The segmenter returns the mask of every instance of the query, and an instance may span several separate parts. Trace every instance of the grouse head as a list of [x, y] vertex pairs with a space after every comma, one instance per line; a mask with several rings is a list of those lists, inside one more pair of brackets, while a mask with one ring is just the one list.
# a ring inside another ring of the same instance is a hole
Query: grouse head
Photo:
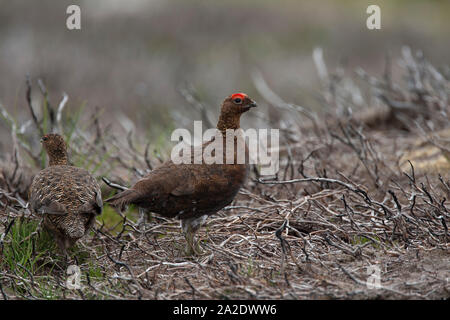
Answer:
[[48, 134], [43, 136], [40, 140], [49, 157], [49, 166], [56, 165], [67, 165], [68, 163], [67, 147], [65, 142], [62, 136], [58, 134], [52, 134]]
[[222, 104], [221, 112], [217, 126], [219, 130], [224, 131], [227, 129], [238, 129], [240, 126], [240, 116], [252, 108], [257, 106], [255, 102], [245, 93], [234, 93], [226, 98]]

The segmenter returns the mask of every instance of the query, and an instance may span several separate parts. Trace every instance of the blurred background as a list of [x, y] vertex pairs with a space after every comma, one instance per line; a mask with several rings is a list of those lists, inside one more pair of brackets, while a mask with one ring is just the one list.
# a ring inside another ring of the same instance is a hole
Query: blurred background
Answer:
[[[168, 139], [170, 130], [183, 125], [183, 119], [191, 121], [200, 118], [199, 112], [192, 108], [180, 92], [187, 88], [208, 108], [212, 122], [216, 121], [220, 103], [229, 94], [239, 91], [246, 92], [257, 101], [261, 100], [252, 80], [252, 74], [259, 70], [272, 90], [288, 101], [313, 109], [320, 84], [312, 57], [313, 48], [323, 48], [324, 60], [331, 71], [339, 65], [351, 74], [356, 67], [361, 67], [374, 76], [382, 76], [386, 53], [393, 57], [394, 78], [398, 69], [397, 60], [403, 45], [422, 50], [426, 58], [438, 66], [449, 64], [450, 1], [379, 1], [349, 0], [345, 1], [255, 0], [199, 1], [195, 0], [143, 0], [47, 1], [0, 0], [0, 102], [20, 123], [31, 119], [26, 100], [26, 74], [30, 75], [34, 87], [33, 94], [37, 112], [42, 101], [36, 82], [41, 77], [49, 92], [49, 101], [58, 105], [64, 91], [69, 97], [66, 112], [70, 112], [85, 103], [84, 117], [95, 110], [103, 110], [102, 119], [126, 130], [133, 129], [145, 140]], [[81, 30], [66, 30], [66, 7], [71, 4], [78, 4], [81, 8]], [[370, 31], [366, 27], [366, 9], [371, 3], [381, 6], [381, 30]], [[0, 150], [9, 151], [10, 132], [4, 122], [0, 122]], [[261, 111], [271, 107], [263, 104]]]
[[[382, 299], [449, 299], [449, 247], [450, 151], [450, 0], [109, 0], [0, 0], [0, 299], [118, 299]], [[183, 234], [177, 230], [179, 221], [153, 216], [142, 230], [137, 206], [122, 213], [105, 204], [94, 234], [79, 242], [73, 256], [83, 272], [83, 290], [69, 290], [63, 285], [69, 259], [56, 256], [51, 243], [40, 236], [41, 216], [28, 214], [29, 188], [35, 174], [48, 163], [38, 139], [50, 130], [62, 133], [69, 146], [69, 160], [98, 178], [104, 200], [116, 193], [113, 182], [128, 187], [170, 156], [172, 130], [179, 128], [193, 129], [193, 120], [204, 120], [203, 130], [216, 124], [222, 99], [235, 92], [246, 92], [259, 106], [242, 116], [242, 128], [280, 128], [280, 169], [275, 177], [261, 175], [261, 165], [252, 166], [250, 177], [232, 205], [210, 219], [197, 238], [207, 251], [196, 263], [183, 262]], [[372, 266], [380, 266], [384, 290], [365, 289], [360, 283]], [[381, 8], [381, 30], [367, 30], [367, 6], [375, 4]], [[68, 5], [81, 6], [81, 30], [67, 30]], [[256, 178], [279, 180], [280, 185], [257, 183]], [[309, 177], [310, 183], [288, 183], [282, 181]]]

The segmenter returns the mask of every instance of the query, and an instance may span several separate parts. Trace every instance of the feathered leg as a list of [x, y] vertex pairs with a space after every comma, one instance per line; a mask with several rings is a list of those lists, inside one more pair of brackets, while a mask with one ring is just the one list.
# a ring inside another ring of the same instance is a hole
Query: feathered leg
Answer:
[[195, 242], [195, 234], [204, 222], [208, 216], [205, 215], [200, 217], [195, 218], [181, 219], [181, 226], [184, 233], [187, 244], [185, 251], [188, 256], [197, 255], [201, 255], [202, 251], [200, 247], [199, 242]]
[[67, 264], [69, 260], [70, 256], [69, 257], [68, 249], [70, 246], [70, 244], [67, 238], [66, 239], [63, 235], [57, 234], [54, 235], [57, 244], [61, 251], [64, 257], [64, 262]]
[[139, 218], [137, 222], [137, 224], [140, 230], [143, 231], [145, 230], [146, 216], [146, 210], [143, 208], [139, 207]]

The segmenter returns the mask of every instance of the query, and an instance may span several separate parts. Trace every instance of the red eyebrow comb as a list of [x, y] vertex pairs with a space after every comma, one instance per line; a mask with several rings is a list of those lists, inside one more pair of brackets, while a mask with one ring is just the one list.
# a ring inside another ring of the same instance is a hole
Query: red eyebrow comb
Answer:
[[244, 93], [236, 93], [231, 95], [231, 99], [239, 98], [243, 100], [243, 99], [248, 96]]

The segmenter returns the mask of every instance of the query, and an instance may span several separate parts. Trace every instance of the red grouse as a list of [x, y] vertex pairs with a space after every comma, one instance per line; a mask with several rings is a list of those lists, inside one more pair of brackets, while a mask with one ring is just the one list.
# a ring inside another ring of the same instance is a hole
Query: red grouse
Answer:
[[88, 232], [95, 222], [95, 216], [101, 214], [103, 206], [100, 187], [95, 179], [85, 170], [69, 164], [66, 144], [63, 138], [57, 134], [48, 134], [42, 137], [41, 142], [49, 157], [49, 166], [41, 171], [34, 177], [30, 190], [30, 206], [33, 213], [44, 216], [44, 227], [52, 233], [58, 245], [66, 256], [67, 249]]
[[[181, 219], [181, 225], [187, 241], [187, 251], [189, 255], [197, 253], [198, 244], [194, 248], [194, 235], [208, 215], [212, 215], [232, 202], [241, 187], [245, 183], [249, 169], [248, 161], [237, 161], [238, 148], [244, 146], [245, 156], [248, 160], [248, 151], [244, 141], [237, 142], [243, 136], [231, 135], [234, 143], [231, 155], [231, 163], [226, 161], [227, 146], [226, 141], [227, 137], [226, 132], [230, 130], [236, 130], [240, 128], [240, 116], [257, 104], [244, 93], [236, 93], [226, 98], [222, 104], [221, 111], [217, 126], [217, 132], [221, 133], [223, 158], [222, 164], [217, 163], [209, 164], [204, 163], [198, 164], [194, 163], [195, 152], [191, 152], [191, 163], [176, 164], [169, 160], [140, 180], [131, 188], [116, 195], [105, 201], [123, 210], [127, 204], [132, 204], [165, 217]], [[201, 146], [202, 151], [214, 140], [210, 140]]]

